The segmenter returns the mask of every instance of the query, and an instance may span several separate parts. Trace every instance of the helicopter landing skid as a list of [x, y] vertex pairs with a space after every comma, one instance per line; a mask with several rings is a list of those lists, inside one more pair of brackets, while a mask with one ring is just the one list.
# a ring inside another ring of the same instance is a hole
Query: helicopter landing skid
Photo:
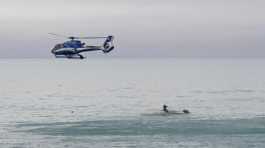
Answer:
[[56, 58], [62, 58], [75, 59], [84, 59], [85, 57], [83, 55], [79, 54], [75, 54], [73, 55], [55, 55]]

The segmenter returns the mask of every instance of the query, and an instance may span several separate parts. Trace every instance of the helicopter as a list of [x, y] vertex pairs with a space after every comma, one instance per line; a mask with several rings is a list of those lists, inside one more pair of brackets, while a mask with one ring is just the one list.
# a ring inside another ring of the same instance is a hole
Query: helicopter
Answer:
[[[114, 49], [114, 43], [113, 45], [114, 36], [111, 35], [103, 37], [83, 37], [67, 36], [51, 33], [48, 34], [52, 35], [69, 39], [71, 39], [70, 40], [63, 43], [56, 44], [52, 50], [51, 49], [51, 53], [55, 55], [56, 58], [67, 58], [72, 59], [76, 58], [79, 59], [83, 59], [85, 58], [81, 53], [85, 52], [101, 50], [104, 53], [108, 53]], [[101, 46], [89, 46], [85, 43], [79, 40], [81, 40], [82, 39], [105, 39], [105, 40]]]

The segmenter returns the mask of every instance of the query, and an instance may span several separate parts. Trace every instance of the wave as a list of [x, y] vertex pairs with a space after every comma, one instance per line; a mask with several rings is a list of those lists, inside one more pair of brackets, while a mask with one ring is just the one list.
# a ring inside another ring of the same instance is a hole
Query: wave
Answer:
[[68, 122], [41, 123], [21, 123], [16, 125], [16, 132], [29, 132], [35, 134], [45, 135], [62, 136], [86, 136], [101, 135], [105, 136], [110, 135], [229, 135], [238, 134], [242, 135], [257, 134], [265, 134], [265, 118], [242, 119], [224, 120], [178, 120], [174, 119], [169, 120], [166, 117], [145, 119], [140, 118], [127, 120], [102, 120], [90, 121]]
[[206, 90], [208, 91], [197, 90], [191, 91], [191, 93], [202, 94], [202, 93], [211, 94], [227, 94], [242, 93], [253, 93], [257, 92], [256, 90], [248, 89], [232, 89], [230, 90]]

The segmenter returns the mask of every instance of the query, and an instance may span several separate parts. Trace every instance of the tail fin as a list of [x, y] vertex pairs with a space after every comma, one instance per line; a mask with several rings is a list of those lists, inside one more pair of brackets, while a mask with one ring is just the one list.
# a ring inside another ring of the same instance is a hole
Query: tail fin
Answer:
[[105, 53], [107, 53], [113, 50], [114, 48], [113, 39], [114, 41], [114, 36], [108, 36], [104, 43], [103, 42], [103, 47], [102, 51]]

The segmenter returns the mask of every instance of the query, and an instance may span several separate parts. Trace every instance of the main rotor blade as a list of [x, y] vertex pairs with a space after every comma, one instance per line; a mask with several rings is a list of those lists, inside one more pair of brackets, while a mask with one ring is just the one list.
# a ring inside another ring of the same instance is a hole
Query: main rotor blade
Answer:
[[69, 37], [62, 35], [52, 33], [48, 33], [48, 34], [53, 35], [58, 37], [69, 38]]
[[108, 37], [76, 37], [76, 39], [99, 39], [106, 38]]
[[108, 37], [104, 37], [100, 36], [102, 37], [99, 36], [95, 37], [97, 36], [84, 37], [80, 37], [70, 36], [70, 37], [58, 34], [53, 33], [49, 33], [47, 34], [53, 35], [59, 37], [61, 37], [71, 39], [104, 39]]

